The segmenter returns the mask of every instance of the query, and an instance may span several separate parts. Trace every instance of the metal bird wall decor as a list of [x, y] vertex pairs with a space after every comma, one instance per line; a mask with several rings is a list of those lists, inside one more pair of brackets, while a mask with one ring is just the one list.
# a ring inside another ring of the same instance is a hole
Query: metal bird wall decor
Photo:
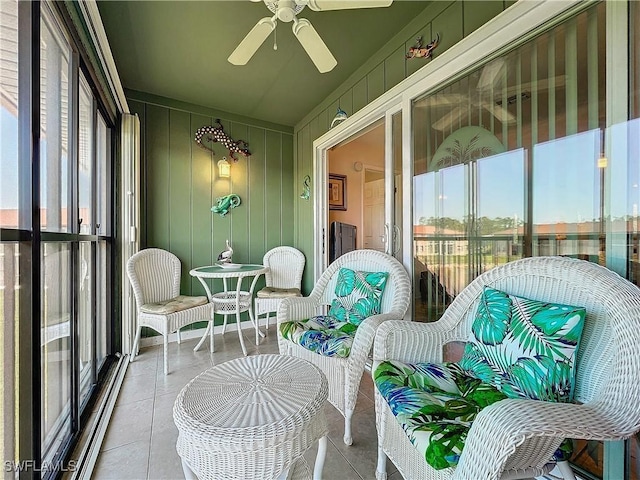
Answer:
[[430, 58], [432, 55], [434, 49], [438, 46], [440, 38], [439, 34], [436, 34], [436, 39], [432, 40], [430, 43], [423, 47], [423, 37], [421, 36], [417, 38], [417, 42], [415, 46], [409, 48], [409, 50], [406, 55], [406, 59], [417, 58]]
[[228, 151], [230, 156], [234, 162], [239, 161], [235, 154], [240, 154], [248, 158], [251, 154], [248, 148], [248, 143], [243, 140], [233, 140], [230, 136], [225, 133], [222, 125], [219, 119], [216, 119], [215, 124], [203, 126], [196, 131], [195, 138], [196, 143], [201, 147], [214, 153], [216, 152], [211, 148], [203, 143], [204, 140], [212, 143], [220, 142]]

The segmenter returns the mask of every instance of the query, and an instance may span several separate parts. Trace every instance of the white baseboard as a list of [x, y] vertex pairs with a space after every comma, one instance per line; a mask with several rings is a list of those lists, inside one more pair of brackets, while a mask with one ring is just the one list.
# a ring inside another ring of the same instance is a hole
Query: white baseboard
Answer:
[[[164, 344], [163, 343], [163, 335], [156, 335], [151, 337], [145, 337], [140, 339], [140, 348]], [[182, 341], [201, 338], [205, 331], [206, 327], [193, 330], [181, 331], [181, 339]], [[240, 325], [242, 330], [251, 329], [253, 332], [254, 328], [250, 320], [241, 321]], [[226, 331], [237, 331], [237, 323], [227, 324]], [[269, 316], [269, 325], [270, 327], [276, 324], [276, 319], [275, 315]], [[169, 334], [169, 343], [177, 342], [177, 334]], [[214, 335], [217, 334], [222, 333], [222, 325], [218, 325], [214, 327]], [[260, 319], [259, 326], [264, 329], [265, 323], [265, 319], [264, 317]]]

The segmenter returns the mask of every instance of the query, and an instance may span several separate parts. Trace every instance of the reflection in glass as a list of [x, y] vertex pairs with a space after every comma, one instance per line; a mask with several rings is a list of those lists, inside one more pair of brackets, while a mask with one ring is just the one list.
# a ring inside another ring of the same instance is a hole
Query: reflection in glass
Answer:
[[9, 228], [18, 228], [19, 224], [18, 210], [19, 196], [19, 177], [20, 165], [18, 159], [18, 92], [18, 4], [16, 0], [0, 2], [2, 21], [0, 25], [0, 71], [0, 89], [1, 93], [0, 102], [0, 227]]
[[71, 349], [70, 325], [71, 313], [71, 250], [69, 244], [59, 243], [44, 243], [42, 249], [41, 268], [42, 282], [41, 359], [42, 393], [41, 425], [42, 431], [42, 449], [43, 461], [52, 459], [60, 454], [63, 444], [70, 432], [70, 423]]
[[50, 23], [48, 16], [43, 16], [41, 22], [40, 74], [41, 92], [40, 100], [41, 126], [41, 146], [40, 150], [41, 166], [41, 189], [42, 229], [57, 232], [68, 232], [70, 228], [70, 193], [69, 150], [68, 146], [69, 138], [70, 62], [69, 64], [70, 48], [57, 27]]
[[80, 393], [80, 405], [83, 405], [89, 393], [94, 382], [92, 365], [93, 361], [93, 344], [92, 340], [94, 308], [93, 307], [93, 290], [92, 279], [94, 278], [92, 268], [92, 244], [89, 242], [81, 242], [79, 245], [78, 283], [79, 287], [78, 302], [78, 333]]
[[477, 275], [494, 267], [522, 257], [524, 232], [525, 202], [525, 149], [518, 149], [509, 152], [477, 160], [477, 203], [475, 232], [479, 248]]
[[93, 149], [94, 128], [93, 116], [94, 114], [92, 93], [83, 75], [80, 75], [79, 104], [79, 123], [78, 168], [78, 217], [80, 233], [87, 234], [92, 234], [92, 195]]
[[534, 145], [533, 150], [533, 209], [532, 226], [534, 255], [560, 255], [571, 256], [604, 264], [604, 256], [601, 257], [599, 236], [604, 233], [603, 214], [600, 199], [604, 166], [598, 167], [598, 160], [601, 156], [600, 130], [597, 129]]
[[110, 149], [109, 145], [110, 139], [110, 131], [101, 115], [98, 112], [96, 127], [96, 162], [97, 178], [96, 187], [97, 191], [96, 220], [96, 230], [99, 235], [107, 235], [109, 232], [108, 226], [109, 206], [109, 201], [110, 197], [109, 193], [110, 183], [108, 174], [109, 168]]
[[16, 423], [20, 410], [19, 405], [15, 402], [18, 389], [17, 379], [14, 374], [15, 364], [14, 360], [17, 354], [15, 347], [18, 343], [17, 328], [19, 316], [19, 303], [20, 281], [17, 243], [0, 243], [0, 370], [2, 374], [0, 378], [0, 423], [0, 459], [14, 459], [16, 442], [15, 433]]
[[[412, 105], [414, 198], [414, 255], [416, 300], [414, 312], [416, 320], [429, 321], [437, 320], [444, 308], [461, 289], [482, 272], [516, 258], [551, 253], [569, 254], [600, 262], [605, 250], [601, 235], [603, 172], [596, 164], [602, 154], [600, 133], [605, 121], [605, 5], [601, 2], [499, 57], [482, 62], [474, 70], [437, 90], [414, 100]], [[578, 149], [565, 155], [559, 145], [571, 145], [571, 137], [580, 144]], [[587, 231], [566, 229], [570, 222], [588, 227]]]
[[97, 263], [95, 275], [97, 284], [96, 297], [96, 353], [95, 357], [98, 370], [106, 358], [108, 352], [107, 349], [108, 344], [107, 337], [109, 331], [107, 327], [110, 318], [108, 314], [108, 296], [107, 298], [108, 286], [107, 264], [108, 256], [107, 243], [103, 241], [98, 242]]

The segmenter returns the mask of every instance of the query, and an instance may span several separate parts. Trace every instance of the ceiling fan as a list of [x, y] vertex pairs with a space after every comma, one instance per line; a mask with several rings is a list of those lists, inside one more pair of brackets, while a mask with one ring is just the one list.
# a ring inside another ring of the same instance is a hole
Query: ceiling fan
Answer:
[[[551, 85], [551, 79], [539, 79], [534, 83], [525, 83], [518, 86], [507, 87], [503, 84], [505, 71], [507, 67], [507, 60], [503, 58], [497, 58], [486, 65], [482, 68], [475, 88], [468, 93], [440, 93], [426, 98], [416, 106], [423, 107], [444, 107], [449, 106], [451, 109], [432, 124], [432, 128], [439, 131], [449, 130], [452, 126], [457, 124], [469, 111], [469, 106], [484, 109], [502, 123], [509, 125], [516, 123], [517, 117], [507, 110], [508, 105], [517, 101], [518, 92], [523, 100], [530, 98], [532, 87], [537, 91], [548, 90]], [[553, 86], [557, 88], [563, 86], [567, 80], [565, 74], [553, 78]], [[502, 103], [503, 93], [507, 98], [507, 106]]]
[[384, 7], [390, 6], [393, 0], [250, 0], [254, 2], [263, 1], [267, 7], [274, 15], [262, 18], [245, 37], [228, 58], [229, 62], [235, 65], [245, 65], [276, 27], [277, 20], [284, 22], [293, 22], [292, 28], [294, 34], [320, 72], [325, 73], [331, 71], [338, 63], [311, 23], [307, 19], [295, 17], [307, 6], [313, 11], [320, 11]]

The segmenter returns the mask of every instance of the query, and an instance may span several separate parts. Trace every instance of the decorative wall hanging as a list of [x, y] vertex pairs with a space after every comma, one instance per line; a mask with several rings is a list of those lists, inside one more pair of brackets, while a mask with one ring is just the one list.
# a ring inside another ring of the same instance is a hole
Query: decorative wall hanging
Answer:
[[409, 48], [409, 50], [406, 55], [406, 59], [419, 58], [430, 58], [434, 49], [438, 46], [440, 38], [438, 33], [436, 35], [436, 39], [432, 40], [430, 43], [423, 47], [423, 37], [421, 36], [417, 38], [417, 42], [415, 46]]
[[310, 196], [310, 181], [311, 179], [309, 175], [304, 176], [303, 185], [303, 191], [299, 198], [301, 198], [305, 200], [309, 200]]
[[346, 175], [335, 174], [329, 173], [328, 192], [328, 201], [330, 210], [340, 210], [345, 211], [347, 210], [346, 199]]
[[337, 123], [339, 123], [347, 119], [348, 117], [347, 113], [339, 107], [338, 106], [337, 111], [337, 112], [332, 121], [330, 127], [331, 129]]
[[236, 194], [229, 194], [229, 195], [217, 198], [216, 200], [217, 204], [212, 207], [211, 210], [212, 212], [217, 213], [221, 216], [225, 216], [231, 208], [235, 208], [241, 204], [241, 198]]
[[216, 152], [211, 148], [203, 143], [203, 141], [212, 142], [210, 143], [220, 142], [228, 151], [230, 156], [234, 162], [238, 161], [236, 154], [240, 154], [248, 158], [251, 154], [248, 148], [248, 143], [243, 140], [234, 140], [224, 132], [223, 127], [219, 119], [216, 118], [215, 125], [211, 126], [209, 125], [201, 127], [196, 131], [195, 138], [196, 143], [201, 147], [214, 153]]

